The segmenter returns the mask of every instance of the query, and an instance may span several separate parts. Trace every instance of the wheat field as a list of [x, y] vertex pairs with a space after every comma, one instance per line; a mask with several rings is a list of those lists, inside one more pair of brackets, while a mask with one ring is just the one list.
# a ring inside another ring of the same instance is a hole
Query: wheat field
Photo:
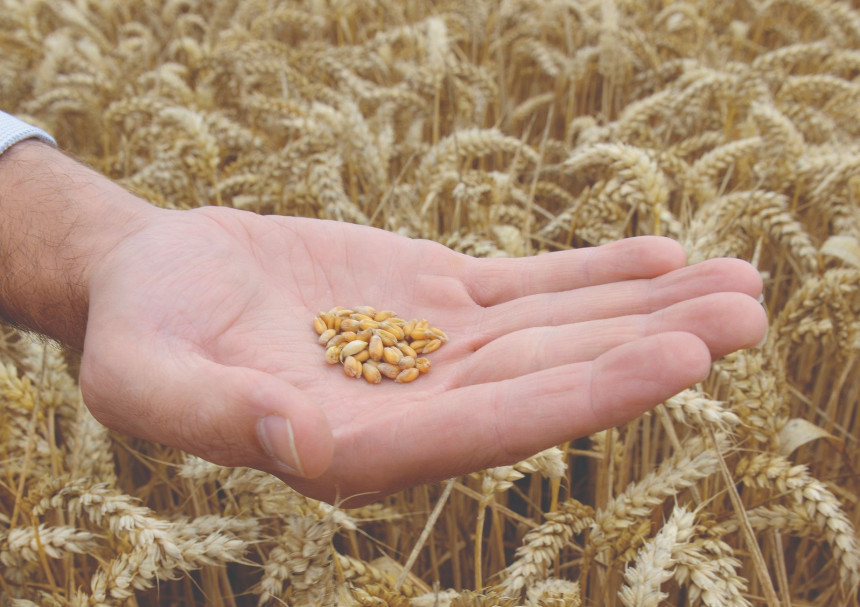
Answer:
[[63, 148], [157, 205], [178, 209], [216, 203], [257, 212], [337, 219], [433, 240], [473, 256], [524, 256], [652, 233], [680, 240], [692, 262], [725, 255], [752, 261], [764, 279], [769, 328], [766, 344], [716, 361], [709, 378], [627, 425], [558, 446], [517, 464], [400, 492], [362, 509], [345, 510], [305, 498], [262, 472], [222, 468], [174, 450], [107, 431], [91, 417], [80, 399], [74, 356], [5, 326], [0, 334], [0, 591], [3, 605], [137, 605], [654, 606], [658, 605], [857, 606], [860, 580], [860, 214], [860, 7], [823, 0], [658, 1], [606, 0], [396, 1], [392, 0], [0, 0], [0, 107], [50, 131]]

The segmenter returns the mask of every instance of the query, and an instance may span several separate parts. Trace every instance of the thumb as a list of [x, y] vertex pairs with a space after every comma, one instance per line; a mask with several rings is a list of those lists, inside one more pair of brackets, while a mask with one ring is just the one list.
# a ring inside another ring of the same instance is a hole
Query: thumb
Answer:
[[[283, 475], [314, 478], [326, 471], [332, 459], [334, 447], [332, 433], [324, 413], [307, 394], [276, 376], [251, 368], [222, 365], [202, 357], [192, 357], [181, 362], [176, 359], [142, 365], [139, 360], [124, 362], [113, 356], [107, 364], [94, 362], [85, 349], [81, 370], [81, 385], [85, 402], [95, 417], [108, 427], [136, 436], [180, 448], [214, 463], [227, 466], [248, 466]], [[134, 369], [134, 373], [121, 373], [123, 369]]]

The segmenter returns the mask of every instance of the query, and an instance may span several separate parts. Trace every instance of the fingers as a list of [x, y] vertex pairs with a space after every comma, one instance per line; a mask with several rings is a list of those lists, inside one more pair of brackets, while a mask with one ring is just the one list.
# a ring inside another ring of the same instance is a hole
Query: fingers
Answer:
[[[709, 371], [711, 359], [706, 345], [694, 335], [677, 332], [645, 337], [609, 350], [593, 361], [560, 366], [496, 383], [490, 391], [486, 384], [467, 387], [447, 394], [434, 415], [440, 432], [459, 414], [471, 417], [447, 432], [446, 444], [483, 445], [479, 461], [469, 462], [477, 468], [511, 463], [547, 447], [626, 422], [687, 387], [705, 378]], [[464, 435], [459, 437], [449, 436], [452, 432]]]
[[525, 328], [539, 326], [552, 326], [638, 314], [647, 314], [682, 301], [717, 292], [737, 292], [756, 298], [760, 295], [762, 286], [761, 276], [751, 265], [741, 260], [728, 258], [711, 260], [679, 269], [651, 279], [630, 280], [593, 286], [560, 293], [541, 293], [511, 301], [486, 309], [472, 339], [472, 346], [476, 348], [501, 335]]
[[86, 350], [81, 372], [81, 383], [86, 403], [97, 419], [109, 427], [137, 436], [177, 447], [219, 464], [230, 466], [251, 466], [284, 474], [311, 478], [323, 473], [332, 460], [333, 440], [325, 415], [303, 392], [271, 375], [249, 368], [224, 366], [192, 354], [179, 359], [168, 356], [148, 363], [126, 352], [114, 357], [106, 364], [104, 359], [96, 361], [93, 353]]
[[552, 253], [535, 257], [510, 259], [474, 259], [467, 265], [465, 281], [474, 301], [481, 306], [491, 306], [539, 293], [550, 293], [623, 280], [654, 277], [684, 266], [686, 254], [678, 243], [668, 238], [644, 236], [622, 240], [598, 247]]
[[480, 348], [463, 363], [457, 373], [454, 384], [481, 383], [511, 378], [557, 366], [593, 360], [610, 349], [646, 336], [675, 331], [691, 332], [705, 343], [713, 360], [740, 348], [755, 346], [763, 339], [767, 326], [766, 312], [757, 301], [747, 295], [739, 293], [714, 293], [668, 306], [650, 314], [631, 315], [564, 325], [526, 329], [503, 335]]
[[[397, 429], [387, 435], [386, 449], [379, 449], [379, 434], [356, 427], [343, 437], [347, 447], [337, 456], [331, 469], [340, 471], [329, 479], [329, 487], [336, 487], [338, 499], [374, 490], [381, 494], [423, 481], [437, 480], [488, 467], [514, 463], [542, 449], [624, 423], [707, 376], [710, 366], [710, 354], [705, 344], [693, 334], [675, 332], [646, 337], [611, 349], [592, 362], [568, 364], [502, 381], [475, 385], [449, 391], [437, 397], [417, 395], [409, 407], [377, 411], [377, 416], [366, 424]], [[313, 486], [303, 481], [291, 482], [299, 491], [313, 491]], [[318, 496], [331, 500], [334, 495], [322, 493]], [[385, 475], [374, 474], [375, 470], [387, 470]]]

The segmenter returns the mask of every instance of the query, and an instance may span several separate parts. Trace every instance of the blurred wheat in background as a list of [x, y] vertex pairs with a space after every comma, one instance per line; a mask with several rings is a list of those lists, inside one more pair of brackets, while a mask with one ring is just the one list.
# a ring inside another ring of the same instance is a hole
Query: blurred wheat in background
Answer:
[[678, 1], [514, 0], [463, 2], [207, 0], [0, 0], [0, 107], [47, 129], [70, 152], [157, 205], [179, 208], [218, 203], [252, 211], [353, 221], [439, 242], [474, 256], [517, 256], [598, 244], [637, 234], [669, 235], [684, 244], [691, 262], [724, 255], [750, 260], [763, 275], [770, 326], [767, 344], [717, 361], [708, 380], [622, 427], [550, 449], [522, 463], [395, 494], [370, 507], [347, 511], [309, 500], [261, 472], [221, 468], [164, 447], [108, 432], [87, 413], [75, 382], [75, 359], [6, 327], [0, 335], [0, 592], [8, 605], [380, 605], [451, 606], [856, 605], [860, 575], [860, 415], [860, 294], [860, 11], [850, 3], [819, 0]]

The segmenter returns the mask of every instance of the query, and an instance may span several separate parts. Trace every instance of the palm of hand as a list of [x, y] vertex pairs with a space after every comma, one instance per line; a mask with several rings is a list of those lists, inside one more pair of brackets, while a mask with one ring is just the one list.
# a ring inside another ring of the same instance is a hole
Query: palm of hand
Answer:
[[[660, 292], [648, 279], [683, 265], [676, 245], [656, 238], [603, 255], [602, 263], [581, 252], [535, 260], [473, 260], [438, 245], [353, 225], [292, 218], [263, 217], [224, 209], [204, 209], [174, 217], [121, 243], [93, 279], [81, 382], [89, 408], [107, 426], [176, 446], [225, 465], [248, 465], [274, 472], [304, 493], [327, 499], [394, 488], [512, 461], [553, 444], [623, 421], [701, 378], [713, 356], [756, 342], [763, 331], [763, 314], [751, 298], [761, 286], [751, 272], [730, 261], [743, 274], [740, 286], [726, 286], [726, 268], [712, 268], [705, 278], [689, 272]], [[370, 385], [326, 364], [310, 322], [320, 309], [363, 304], [394, 310], [404, 317], [423, 317], [449, 334], [450, 342], [432, 355], [433, 369], [414, 383]], [[257, 420], [272, 413], [289, 418], [306, 478], [274, 463], [256, 438]], [[711, 336], [710, 326], [741, 307], [749, 321], [727, 336]], [[675, 308], [674, 318], [647, 323], [643, 314], [668, 307]], [[677, 347], [687, 351], [684, 361], [671, 361]]]

